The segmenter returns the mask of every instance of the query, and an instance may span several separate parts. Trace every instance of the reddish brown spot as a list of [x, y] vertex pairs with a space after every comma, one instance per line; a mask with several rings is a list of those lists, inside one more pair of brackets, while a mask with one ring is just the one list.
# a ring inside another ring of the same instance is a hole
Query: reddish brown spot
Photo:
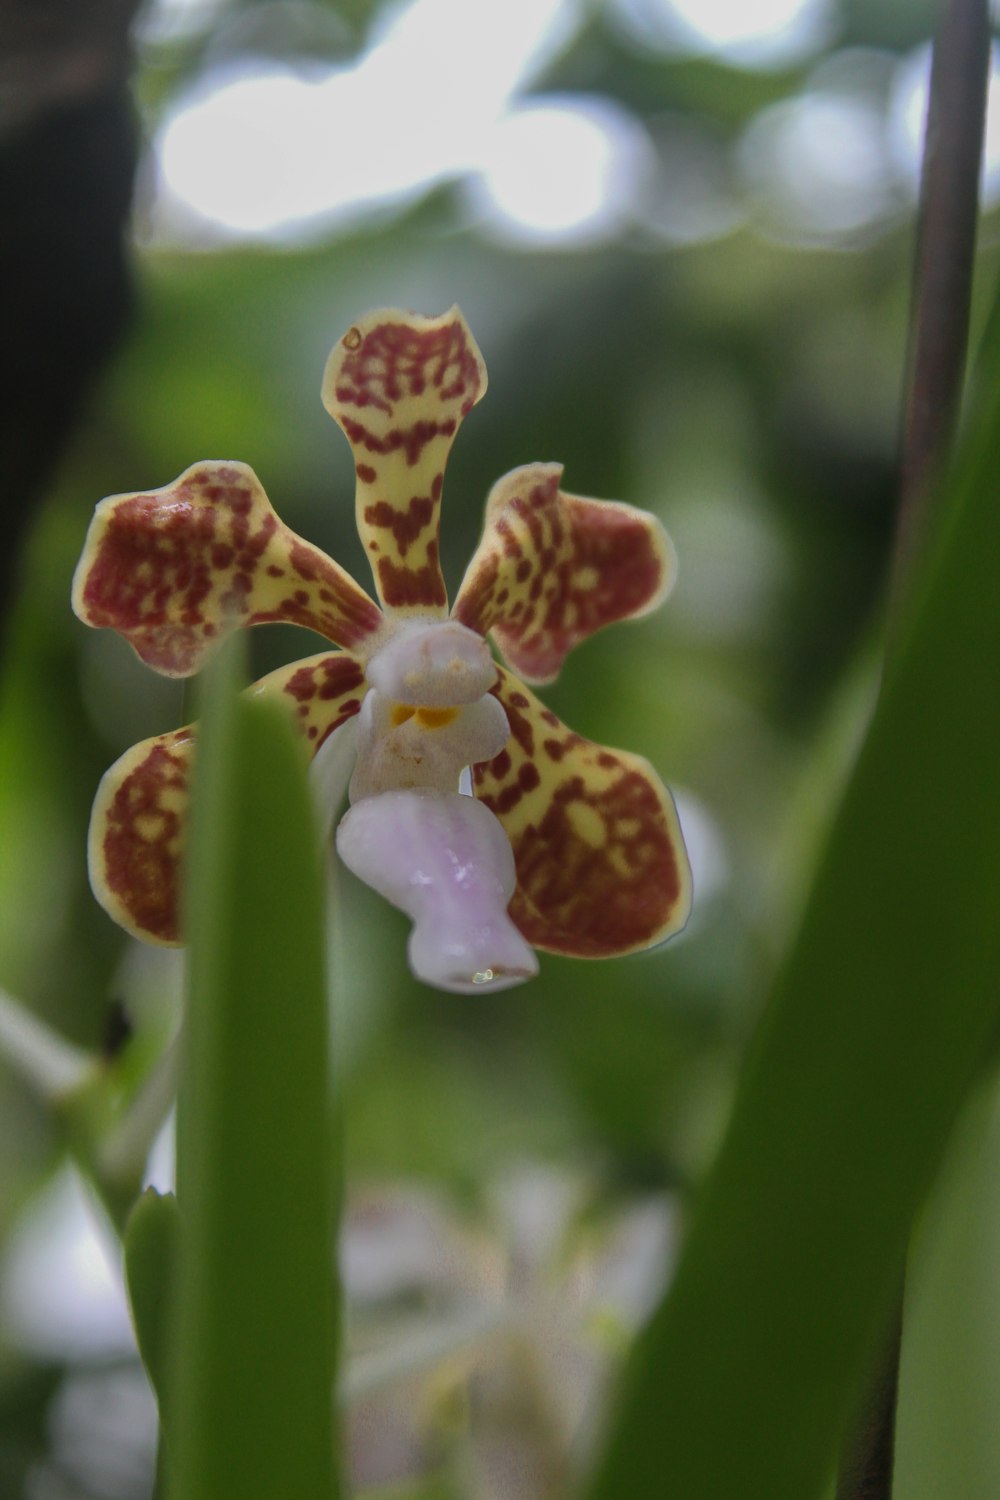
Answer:
[[373, 327], [364, 337], [354, 328], [342, 342], [347, 354], [343, 360], [336, 392], [338, 401], [361, 408], [372, 406], [391, 415], [395, 402], [405, 395], [421, 395], [428, 386], [437, 390], [442, 402], [464, 398], [471, 407], [479, 391], [481, 378], [478, 363], [460, 323], [454, 322], [423, 329], [402, 323], [385, 323]]
[[[647, 944], [663, 928], [678, 900], [681, 886], [678, 859], [656, 790], [642, 773], [617, 761], [621, 774], [599, 793], [588, 792], [581, 778], [571, 778], [554, 797], [538, 827], [529, 826], [515, 840], [514, 850], [519, 882], [509, 910], [528, 942], [552, 951], [587, 957], [608, 956]], [[576, 832], [569, 809], [576, 801], [595, 814], [607, 832], [607, 841], [595, 847]], [[639, 831], [625, 838], [613, 832], [620, 822]], [[618, 861], [613, 865], [608, 854], [613, 847]], [[493, 810], [501, 817], [504, 810], [497, 805]]]
[[339, 643], [350, 646], [378, 628], [382, 619], [377, 607], [330, 562], [285, 531], [283, 538], [304, 582], [331, 577], [332, 608], [311, 611], [298, 599], [289, 616], [278, 610], [254, 611], [254, 585], [261, 568], [273, 579], [285, 572], [277, 562], [263, 562], [280, 524], [258, 491], [258, 511], [253, 511], [254, 493], [238, 470], [225, 466], [199, 469], [161, 493], [130, 496], [108, 507], [101, 519], [95, 555], [83, 586], [83, 615], [91, 625], [113, 627], [131, 641], [142, 658], [159, 671], [185, 676], [198, 668], [219, 611], [231, 613], [233, 623], [254, 623], [285, 617], [311, 626]]
[[[498, 574], [488, 575], [486, 561], [474, 572], [456, 604], [455, 617], [485, 631], [494, 630], [499, 648], [515, 668], [540, 681], [553, 679], [571, 647], [604, 626], [642, 611], [661, 588], [664, 569], [650, 521], [621, 507], [562, 494], [558, 487], [561, 472], [556, 469], [525, 492], [505, 495], [503, 510], [493, 518], [483, 544], [487, 557], [507, 559], [513, 566], [504, 574], [511, 593], [488, 597], [488, 586]], [[514, 519], [528, 531], [534, 556], [522, 558], [513, 523]], [[577, 586], [574, 581], [581, 572], [589, 586]]]
[[388, 557], [380, 557], [377, 566], [381, 594], [385, 604], [391, 608], [411, 606], [423, 606], [429, 608], [443, 608], [447, 602], [447, 595], [437, 561], [436, 554], [421, 569], [412, 569], [397, 565]]
[[518, 785], [523, 792], [528, 792], [536, 788], [540, 783], [540, 775], [533, 762], [527, 761], [520, 766], [518, 774]]
[[[176, 942], [180, 940], [178, 843], [183, 837], [182, 814], [162, 805], [162, 794], [167, 790], [187, 796], [190, 740], [181, 735], [164, 736], [154, 743], [145, 759], [123, 779], [108, 809], [102, 849], [105, 882], [139, 930], [163, 942]], [[156, 830], [152, 838], [140, 836], [145, 823]]]
[[531, 719], [522, 711], [529, 707], [528, 699], [519, 692], [506, 693], [506, 676], [501, 674], [497, 684], [492, 690], [506, 711], [511, 733], [513, 737], [528, 758], [534, 755], [534, 732]]
[[366, 524], [391, 531], [400, 557], [405, 557], [410, 545], [431, 525], [435, 515], [435, 505], [430, 497], [415, 496], [410, 498], [405, 511], [384, 501], [365, 507], [363, 518]]
[[356, 473], [358, 478], [365, 484], [371, 484], [375, 482], [376, 476], [376, 471], [372, 466], [359, 462], [356, 466]]
[[491, 806], [496, 815], [500, 816], [510, 811], [522, 800], [523, 793], [520, 787], [514, 783], [503, 788], [497, 796], [492, 799]]
[[[335, 659], [336, 665], [325, 670], [326, 680], [318, 691], [321, 699], [327, 700], [358, 687], [363, 680], [363, 673], [359, 664], [352, 659]], [[356, 699], [353, 704], [355, 708], [359, 706]]]
[[352, 445], [383, 456], [402, 451], [410, 468], [415, 465], [430, 442], [441, 436], [452, 437], [457, 427], [454, 418], [439, 422], [421, 419], [408, 428], [394, 428], [383, 434], [376, 433], [359, 421], [340, 415], [341, 424]]

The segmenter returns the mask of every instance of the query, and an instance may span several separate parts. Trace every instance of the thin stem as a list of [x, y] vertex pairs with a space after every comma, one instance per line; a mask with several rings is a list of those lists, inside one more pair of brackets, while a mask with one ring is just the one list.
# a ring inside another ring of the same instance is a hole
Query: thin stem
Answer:
[[859, 1429], [855, 1435], [853, 1445], [845, 1449], [835, 1500], [888, 1500], [892, 1492], [895, 1430], [902, 1328], [902, 1305], [894, 1312], [892, 1329], [882, 1352], [880, 1363], [867, 1396]]
[[922, 544], [935, 482], [947, 464], [956, 425], [965, 369], [990, 49], [988, 0], [945, 0], [934, 47], [922, 174], [902, 435], [900, 496], [894, 569], [897, 594]]
[[[988, 0], [944, 0], [933, 55], [923, 162], [900, 458], [900, 491], [892, 585], [892, 620], [926, 537], [935, 487], [950, 460], [965, 372], [990, 52]], [[835, 1500], [891, 1500], [902, 1327], [902, 1288], [890, 1330], [863, 1407], [858, 1428], [845, 1446]]]

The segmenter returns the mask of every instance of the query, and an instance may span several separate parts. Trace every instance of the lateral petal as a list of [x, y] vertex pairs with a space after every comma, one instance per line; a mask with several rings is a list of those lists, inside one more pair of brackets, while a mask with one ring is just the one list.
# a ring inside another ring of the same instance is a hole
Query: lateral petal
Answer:
[[582, 640], [615, 621], [642, 615], [660, 605], [673, 584], [676, 568], [673, 546], [656, 517], [624, 503], [578, 497], [561, 492], [562, 465], [535, 463], [512, 471], [496, 483], [487, 501], [484, 534], [468, 568], [452, 612], [455, 619], [484, 635], [490, 631], [507, 661], [530, 683], [553, 681], [569, 651]]
[[[88, 846], [90, 881], [96, 898], [116, 923], [144, 941], [167, 945], [182, 943], [180, 874], [186, 840], [191, 766], [196, 742], [196, 725], [145, 740], [127, 751], [102, 777], [92, 810]], [[285, 701], [304, 737], [311, 756], [336, 728], [358, 712], [365, 687], [361, 662], [346, 652], [312, 657], [270, 673], [246, 691]]]
[[113, 628], [126, 637], [147, 664], [166, 676], [185, 677], [197, 671], [222, 636], [235, 627], [277, 621], [304, 625], [345, 647], [373, 644], [386, 622], [376, 604], [343, 569], [280, 522], [253, 470], [238, 462], [206, 461], [191, 467], [174, 482], [158, 490], [107, 497], [97, 506], [73, 582], [73, 610], [91, 626]]
[[322, 403], [344, 431], [355, 455], [357, 524], [383, 605], [390, 613], [441, 616], [447, 613], [447, 596], [439, 561], [439, 519], [444, 467], [459, 424], [486, 390], [486, 371], [480, 352], [458, 307], [436, 318], [395, 309], [372, 311], [348, 331], [332, 351], [324, 371]]
[[494, 692], [507, 713], [512, 735], [505, 749], [491, 761], [473, 767], [474, 794], [498, 819], [512, 841], [518, 883], [509, 909], [524, 938], [537, 948], [578, 957], [608, 957], [652, 947], [679, 931], [687, 920], [691, 896], [690, 870], [673, 800], [646, 759], [595, 744], [572, 732], [512, 674], [503, 670]]

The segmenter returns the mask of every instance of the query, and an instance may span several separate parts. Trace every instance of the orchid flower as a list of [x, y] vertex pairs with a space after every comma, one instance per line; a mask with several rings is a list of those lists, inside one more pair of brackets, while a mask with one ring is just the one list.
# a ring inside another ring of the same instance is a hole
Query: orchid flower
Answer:
[[[627, 505], [563, 493], [561, 465], [534, 462], [501, 478], [488, 498], [484, 531], [450, 613], [437, 550], [443, 470], [458, 426], [487, 388], [485, 366], [463, 316], [455, 308], [436, 319], [391, 309], [372, 312], [346, 333], [327, 360], [322, 402], [347, 435], [355, 459], [357, 526], [374, 574], [378, 605], [342, 568], [280, 522], [253, 470], [237, 461], [202, 461], [160, 490], [111, 496], [98, 505], [73, 582], [73, 609], [88, 625], [116, 629], [152, 669], [175, 678], [194, 674], [231, 629], [273, 621], [301, 623], [339, 647], [272, 672], [247, 691], [286, 705], [311, 755], [354, 716], [359, 721], [348, 809], [335, 838], [342, 861], [413, 920], [408, 957], [419, 979], [459, 993], [514, 984], [538, 971], [533, 948], [586, 957], [619, 955], [655, 945], [683, 927], [690, 903], [690, 872], [672, 799], [646, 760], [592, 743], [567, 729], [525, 686], [553, 680], [569, 650], [601, 627], [658, 606], [674, 581], [673, 547], [655, 517]], [[125, 753], [105, 775], [96, 796], [89, 836], [90, 878], [96, 897], [116, 922], [145, 941], [182, 942], [180, 882], [195, 726], [190, 726], [146, 740]], [[472, 797], [458, 790], [465, 768], [471, 768]], [[498, 666], [486, 642], [488, 633], [509, 666]]]

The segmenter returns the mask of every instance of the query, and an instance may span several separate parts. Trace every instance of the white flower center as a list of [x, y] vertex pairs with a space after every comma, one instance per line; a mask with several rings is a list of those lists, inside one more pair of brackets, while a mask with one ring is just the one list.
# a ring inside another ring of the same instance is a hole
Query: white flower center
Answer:
[[463, 993], [505, 988], [537, 973], [537, 960], [506, 912], [516, 881], [512, 849], [502, 825], [486, 807], [458, 791], [462, 770], [498, 755], [510, 736], [509, 722], [501, 703], [490, 693], [498, 674], [484, 639], [455, 621], [404, 622], [366, 665], [369, 689], [358, 716], [357, 757], [349, 791], [352, 806], [337, 828], [337, 846], [341, 859], [358, 876], [413, 919], [409, 958], [415, 975], [431, 985]]
[[457, 622], [405, 622], [382, 649], [373, 656], [366, 669], [370, 687], [359, 714], [357, 759], [349, 794], [352, 803], [387, 791], [418, 788], [455, 793], [463, 768], [497, 756], [509, 738], [509, 723], [500, 702], [489, 693], [496, 679], [496, 669], [484, 639]]

